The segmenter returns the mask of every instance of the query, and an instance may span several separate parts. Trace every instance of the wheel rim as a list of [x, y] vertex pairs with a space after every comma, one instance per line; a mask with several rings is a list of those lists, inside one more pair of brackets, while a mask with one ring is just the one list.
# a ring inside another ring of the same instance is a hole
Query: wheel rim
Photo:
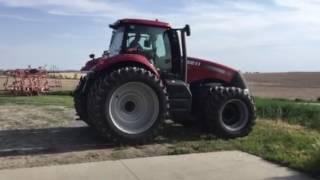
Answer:
[[224, 127], [228, 130], [233, 132], [242, 130], [247, 124], [248, 122], [248, 114], [249, 116], [248, 108], [244, 102], [238, 99], [232, 99], [228, 101], [223, 105], [221, 113], [221, 118], [220, 118]]
[[107, 106], [106, 113], [108, 113], [111, 120], [114, 125], [121, 131], [128, 134], [137, 134], [142, 133], [148, 130], [155, 122], [158, 116], [159, 112], [159, 102], [158, 97], [153, 89], [144, 83], [140, 82], [128, 82], [118, 87], [112, 94], [109, 102], [109, 106]]

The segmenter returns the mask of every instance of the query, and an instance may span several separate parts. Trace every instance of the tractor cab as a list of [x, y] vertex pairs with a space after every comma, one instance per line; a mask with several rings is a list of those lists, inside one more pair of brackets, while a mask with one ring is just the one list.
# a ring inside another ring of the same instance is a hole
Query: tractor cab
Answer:
[[[112, 57], [121, 54], [137, 54], [143, 56], [162, 74], [167, 76], [172, 74], [176, 78], [184, 80], [185, 64], [182, 58], [187, 56], [185, 55], [180, 55], [187, 52], [181, 48], [185, 47], [185, 41], [179, 40], [178, 30], [182, 32], [180, 36], [182, 39], [185, 37], [184, 32], [188, 32], [189, 36], [190, 32], [189, 26], [185, 26], [188, 28], [180, 29], [173, 29], [166, 23], [158, 21], [140, 20], [123, 19], [118, 21], [110, 26], [113, 30], [108, 53], [110, 57]], [[183, 43], [181, 47], [180, 42]]]
[[120, 53], [133, 53], [140, 54], [144, 56], [153, 64], [158, 68], [162, 70], [169, 70], [172, 68], [171, 61], [171, 52], [170, 43], [167, 30], [162, 28], [131, 24], [114, 29], [110, 45], [109, 50], [110, 55], [116, 55]]

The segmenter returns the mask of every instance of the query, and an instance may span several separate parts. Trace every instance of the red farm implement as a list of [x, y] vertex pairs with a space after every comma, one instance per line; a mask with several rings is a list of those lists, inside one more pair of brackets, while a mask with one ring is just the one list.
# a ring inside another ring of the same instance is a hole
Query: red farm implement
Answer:
[[4, 86], [4, 90], [9, 92], [15, 95], [37, 95], [44, 94], [50, 91], [51, 88], [61, 88], [61, 81], [57, 79], [48, 79], [49, 75], [47, 71], [43, 68], [33, 69], [29, 68], [27, 69], [19, 69], [6, 71], [6, 79], [3, 85]]

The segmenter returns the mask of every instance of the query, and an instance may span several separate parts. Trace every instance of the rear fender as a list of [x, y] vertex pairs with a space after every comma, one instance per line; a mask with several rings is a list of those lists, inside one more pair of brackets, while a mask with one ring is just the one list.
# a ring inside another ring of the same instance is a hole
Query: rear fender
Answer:
[[86, 76], [84, 85], [82, 89], [82, 93], [86, 93], [87, 92], [89, 88], [96, 79], [106, 73], [110, 72], [115, 69], [123, 67], [132, 66], [142, 67], [150, 71], [155, 74], [159, 79], [161, 77], [160, 76], [158, 72], [155, 68], [144, 56], [133, 54], [123, 54], [108, 58], [100, 58], [96, 64], [90, 69], [88, 74]]
[[135, 54], [122, 54], [108, 58], [103, 58], [90, 70], [96, 72], [107, 71], [115, 67], [132, 65], [136, 65], [141, 67], [141, 66], [147, 69], [159, 77], [159, 74], [155, 67], [153, 66], [147, 58], [141, 55]]

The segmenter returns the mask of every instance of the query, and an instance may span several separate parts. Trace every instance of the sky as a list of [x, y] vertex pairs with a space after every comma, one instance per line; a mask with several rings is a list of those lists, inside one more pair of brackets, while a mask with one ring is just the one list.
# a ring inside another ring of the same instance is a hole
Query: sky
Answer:
[[187, 42], [189, 56], [202, 58], [224, 64], [246, 72], [314, 71], [320, 71], [320, 0], [173, 0], [94, 0], [0, 0], [0, 69], [24, 68], [30, 65], [34, 67], [46, 65], [50, 68], [53, 64], [61, 70], [69, 69], [78, 70], [86, 63], [89, 53], [94, 53], [99, 56], [108, 48], [111, 32], [108, 26], [118, 19], [127, 18], [157, 19], [168, 22], [174, 27], [182, 27], [186, 24], [190, 24], [192, 33]]

